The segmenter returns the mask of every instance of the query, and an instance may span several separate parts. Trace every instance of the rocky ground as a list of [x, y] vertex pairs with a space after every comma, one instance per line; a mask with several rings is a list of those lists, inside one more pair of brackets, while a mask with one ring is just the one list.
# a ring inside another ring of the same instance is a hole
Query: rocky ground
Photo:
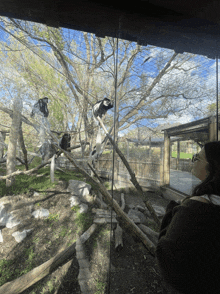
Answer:
[[[70, 207], [70, 199], [71, 195], [67, 190], [68, 183], [61, 182], [53, 189], [49, 190], [34, 195], [33, 191], [28, 194], [20, 195], [14, 195], [13, 206], [16, 202], [15, 197], [20, 198], [17, 202], [21, 201], [29, 203], [26, 207], [26, 220], [24, 214], [22, 223], [13, 228], [0, 227], [2, 230], [3, 241], [0, 248], [0, 256], [1, 260], [0, 267], [1, 272], [0, 281], [0, 285], [12, 280], [28, 272], [33, 268], [38, 266], [45, 262], [75, 242], [83, 232], [84, 232], [93, 224], [94, 216], [92, 209], [99, 207], [93, 202], [93, 197], [87, 202], [88, 212], [79, 214], [79, 207], [76, 205]], [[141, 294], [150, 293], [174, 293], [164, 282], [160, 275], [158, 267], [155, 259], [139, 240], [135, 239], [127, 232], [123, 232], [123, 247], [120, 251], [116, 251], [114, 247], [114, 240], [110, 233], [110, 224], [101, 224], [92, 236], [83, 244], [82, 248], [85, 258], [84, 260], [88, 262], [88, 270], [91, 275], [89, 281], [90, 293], [99, 294], [109, 293], [113, 294], [118, 293], [124, 294], [131, 293]], [[21, 293], [27, 294], [30, 293], [34, 294], [43, 293], [73, 293], [77, 294], [82, 293], [82, 283], [79, 282], [79, 277], [80, 267], [76, 249], [76, 252], [69, 261], [60, 266], [51, 274], [28, 289]], [[143, 200], [135, 193], [122, 191], [125, 195], [126, 209], [126, 213], [133, 206], [144, 205]], [[157, 194], [148, 192], [147, 197], [151, 204], [157, 205], [165, 208], [168, 201]], [[35, 211], [40, 208], [50, 211], [49, 217], [40, 219], [29, 216], [31, 212]], [[18, 244], [12, 234], [16, 231], [20, 231], [24, 229], [24, 224], [26, 230], [29, 230], [25, 239]], [[119, 203], [121, 191], [114, 191], [114, 197]]]

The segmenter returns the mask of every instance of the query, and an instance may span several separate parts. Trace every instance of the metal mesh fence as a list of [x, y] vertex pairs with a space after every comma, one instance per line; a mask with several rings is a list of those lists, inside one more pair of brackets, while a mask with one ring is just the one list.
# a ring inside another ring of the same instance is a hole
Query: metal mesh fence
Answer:
[[[206, 57], [185, 52], [181, 54], [174, 51], [149, 45], [145, 46], [130, 41], [108, 37], [101, 38], [89, 33], [62, 28], [55, 28], [40, 24], [17, 20], [0, 17], [1, 39], [0, 45], [2, 64], [0, 71], [1, 78], [0, 119], [0, 154], [2, 161], [9, 139], [9, 131], [12, 121], [7, 115], [14, 106], [13, 99], [18, 96], [22, 104], [24, 144], [29, 152], [28, 159], [39, 150], [39, 135], [36, 126], [39, 122], [29, 117], [34, 103], [44, 96], [49, 98], [49, 122], [54, 134], [60, 139], [65, 132], [71, 134], [71, 146], [79, 145], [84, 146], [71, 152], [83, 168], [97, 142], [98, 126], [92, 115], [92, 106], [107, 96], [114, 104], [114, 108], [109, 110], [103, 120], [104, 124], [113, 137], [115, 142], [127, 160], [141, 185], [145, 187], [168, 184], [173, 188], [186, 194], [190, 194], [194, 185], [200, 182], [191, 174], [193, 154], [199, 152], [204, 143], [217, 138], [214, 119], [216, 112], [216, 61]], [[121, 188], [131, 187], [130, 176], [120, 158], [115, 154], [114, 149], [108, 141], [96, 166], [100, 175], [115, 180], [114, 184]], [[90, 269], [99, 268], [96, 272], [96, 283], [91, 284], [95, 293], [103, 293], [106, 285], [107, 268], [106, 259], [103, 263], [98, 253], [109, 254], [107, 245], [111, 240], [103, 232], [98, 243], [93, 242], [94, 255], [91, 254]], [[62, 155], [57, 163], [61, 168], [72, 169], [72, 167]], [[164, 131], [168, 134], [170, 142], [170, 150], [164, 150]], [[170, 165], [164, 166], [164, 152], [170, 151]], [[169, 168], [169, 184], [164, 175]], [[101, 130], [101, 140], [105, 139], [105, 133]], [[82, 144], [88, 141], [88, 145]]]

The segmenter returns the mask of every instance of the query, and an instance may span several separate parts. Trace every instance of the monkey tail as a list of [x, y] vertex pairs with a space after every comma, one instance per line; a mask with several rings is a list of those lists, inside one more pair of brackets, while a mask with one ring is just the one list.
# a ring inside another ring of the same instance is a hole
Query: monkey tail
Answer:
[[102, 141], [101, 134], [101, 129], [99, 124], [98, 131], [96, 141], [96, 151], [99, 155], [101, 152], [101, 145]]

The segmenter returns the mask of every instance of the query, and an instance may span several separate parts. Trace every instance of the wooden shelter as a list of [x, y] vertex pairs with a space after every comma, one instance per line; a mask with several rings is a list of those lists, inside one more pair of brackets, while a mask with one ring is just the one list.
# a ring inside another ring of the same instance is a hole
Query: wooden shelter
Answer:
[[[177, 161], [180, 157], [180, 141], [192, 140], [201, 146], [208, 142], [215, 141], [217, 140], [217, 129], [216, 127], [217, 123], [216, 117], [212, 116], [205, 118], [188, 123], [180, 125], [175, 127], [171, 127], [163, 130], [164, 134], [164, 146], [163, 169], [163, 186], [170, 189], [170, 171], [171, 141], [177, 141]], [[219, 131], [219, 125], [218, 128], [218, 139], [220, 134]], [[173, 140], [174, 135], [175, 139]]]

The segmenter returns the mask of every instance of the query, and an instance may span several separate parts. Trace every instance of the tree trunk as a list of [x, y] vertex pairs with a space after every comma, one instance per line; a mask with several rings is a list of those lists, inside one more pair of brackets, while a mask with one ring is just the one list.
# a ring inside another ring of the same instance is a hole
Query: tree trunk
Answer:
[[0, 158], [2, 158], [4, 154], [4, 149], [5, 145], [4, 140], [5, 142], [5, 136], [6, 134], [2, 132], [0, 132]]
[[51, 159], [50, 170], [50, 178], [52, 183], [54, 183], [54, 178], [55, 164], [55, 158], [56, 154], [55, 153]]
[[24, 161], [26, 169], [27, 171], [28, 169], [28, 163], [27, 152], [24, 142], [22, 127], [22, 121], [20, 120], [19, 130], [18, 137], [19, 144], [22, 150], [24, 157]]
[[[7, 163], [6, 174], [8, 175], [14, 172], [15, 171], [16, 163], [16, 150], [18, 138], [19, 129], [21, 118], [21, 113], [23, 105], [23, 103], [22, 99], [18, 93], [18, 96], [14, 98], [13, 109], [13, 114], [12, 123], [10, 131], [9, 141], [7, 159]], [[6, 179], [6, 186], [8, 187], [12, 186], [15, 180], [15, 178], [13, 177], [9, 177], [11, 178]]]

